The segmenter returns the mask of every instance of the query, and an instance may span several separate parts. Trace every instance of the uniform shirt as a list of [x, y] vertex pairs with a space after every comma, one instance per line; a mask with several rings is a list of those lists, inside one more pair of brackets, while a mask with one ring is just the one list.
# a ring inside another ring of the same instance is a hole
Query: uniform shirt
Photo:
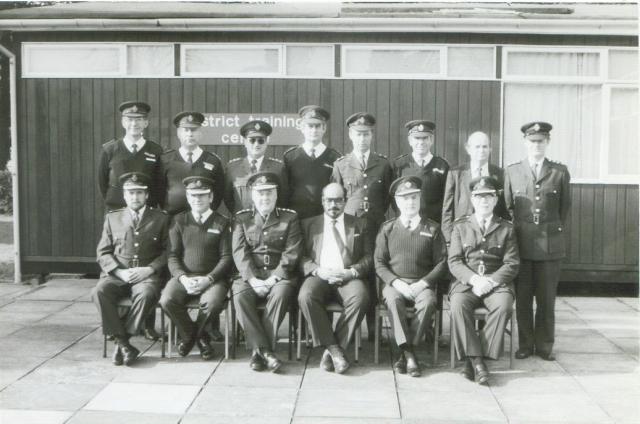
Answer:
[[488, 162], [483, 165], [479, 166], [479, 164], [471, 163], [470, 161], [469, 165], [471, 177], [471, 179], [477, 178], [483, 176], [490, 176], [489, 166]]
[[535, 178], [529, 161], [525, 159], [509, 166], [505, 170], [505, 185], [504, 194], [507, 207], [513, 218], [520, 250], [520, 254], [523, 259], [538, 261], [547, 260], [556, 260], [564, 258], [566, 254], [564, 235], [564, 227], [571, 206], [570, 177], [569, 171], [565, 165], [545, 159], [543, 162], [537, 178]]
[[135, 171], [144, 173], [150, 177], [149, 197], [147, 204], [154, 207], [160, 203], [161, 177], [160, 159], [163, 151], [162, 147], [148, 139], [134, 155], [123, 139], [115, 139], [103, 144], [98, 165], [98, 182], [100, 191], [108, 211], [126, 207], [119, 178], [122, 174]]
[[378, 228], [385, 219], [385, 214], [389, 206], [390, 198], [388, 194], [389, 188], [393, 178], [393, 172], [389, 161], [382, 155], [374, 152], [370, 152], [364, 169], [353, 151], [335, 161], [331, 181], [341, 184], [345, 190], [346, 198], [345, 213], [359, 217], [367, 218], [370, 222], [372, 232], [377, 233]]
[[313, 144], [309, 143], [304, 143], [303, 142], [302, 147], [307, 155], [311, 157], [312, 150], [316, 158], [320, 156], [325, 151], [327, 147], [324, 143], [320, 142], [320, 143], [314, 146]]
[[418, 165], [423, 167], [429, 164], [433, 158], [434, 156], [433, 154], [429, 152], [425, 157], [421, 157], [412, 153], [411, 155], [414, 160]]
[[222, 163], [219, 157], [214, 153], [203, 150], [200, 156], [190, 164], [184, 159], [180, 150], [169, 150], [162, 156], [161, 177], [163, 196], [162, 206], [169, 214], [174, 215], [190, 209], [189, 205], [186, 198], [186, 191], [182, 180], [187, 177], [196, 174], [209, 178], [215, 181], [213, 191], [214, 197], [211, 206], [212, 210], [216, 210], [222, 201], [224, 194], [224, 171]]
[[[324, 268], [329, 268], [344, 269], [345, 265], [341, 255], [341, 251], [335, 238], [333, 228], [334, 226], [332, 222], [333, 219], [325, 214], [324, 220], [323, 241], [320, 258], [320, 266]], [[344, 222], [344, 214], [341, 214], [336, 220], [336, 226], [346, 249], [346, 236]]]
[[407, 154], [397, 158], [393, 161], [394, 179], [405, 176], [414, 175], [419, 177], [422, 181], [421, 204], [420, 212], [423, 217], [426, 217], [438, 223], [441, 222], [442, 207], [446, 180], [449, 169], [449, 164], [442, 158], [434, 155], [427, 165], [423, 167], [418, 164], [411, 154]]
[[231, 252], [231, 221], [226, 217], [216, 212], [209, 210], [204, 214], [205, 218], [204, 223], [198, 223], [193, 212], [184, 212], [175, 216], [170, 232], [170, 248], [168, 258], [168, 266], [173, 278], [179, 278], [183, 275], [207, 276], [215, 282], [220, 282], [228, 286], [230, 281], [229, 276], [233, 263]]
[[253, 278], [265, 279], [273, 275], [283, 279], [291, 279], [295, 274], [302, 244], [302, 240], [299, 221], [296, 212], [288, 209], [275, 208], [265, 220], [255, 209], [240, 210], [235, 216], [234, 228], [232, 236], [232, 249], [234, 262], [243, 280], [248, 281]]
[[289, 192], [287, 196], [288, 207], [296, 211], [301, 219], [325, 213], [321, 203], [322, 189], [330, 182], [334, 163], [341, 155], [334, 149], [327, 146], [321, 154], [317, 155], [315, 160], [309, 157], [303, 146], [297, 146], [286, 151], [284, 155], [284, 163], [286, 179], [289, 183]]
[[[196, 162], [200, 157], [203, 153], [203, 151], [198, 145], [192, 152], [191, 150], [192, 156], [191, 158], [192, 162]], [[185, 162], [189, 162], [189, 150], [186, 149], [182, 147], [181, 146], [178, 150], [181, 156]]]
[[493, 281], [497, 287], [493, 290], [513, 290], [512, 283], [518, 272], [520, 260], [515, 232], [512, 224], [508, 221], [494, 215], [491, 219], [488, 228], [483, 232], [480, 227], [476, 215], [460, 218], [455, 222], [452, 234], [448, 260], [449, 269], [456, 280], [451, 284], [450, 294], [471, 290], [469, 283], [474, 276], [483, 275]]
[[[234, 213], [244, 209], [249, 209], [253, 207], [253, 202], [251, 196], [251, 190], [246, 186], [247, 181], [252, 174], [250, 162], [246, 156], [233, 159], [228, 162], [226, 168], [224, 201], [227, 208], [230, 212]], [[284, 171], [284, 165], [282, 161], [278, 159], [262, 156], [257, 164], [257, 172], [272, 172], [279, 176], [280, 182], [278, 189], [278, 197], [277, 206], [283, 206], [286, 202], [286, 195], [288, 191], [288, 185], [287, 178]]]
[[143, 148], [146, 143], [146, 140], [142, 137], [136, 141], [135, 142], [129, 138], [125, 136], [123, 139], [123, 141], [127, 149], [132, 153], [133, 153], [133, 146], [135, 143], [136, 147], [136, 151], [137, 151]]
[[196, 222], [203, 222], [207, 220], [208, 218], [213, 212], [211, 209], [207, 209], [204, 213], [200, 214], [195, 213], [197, 212], [191, 211], [193, 217]]
[[131, 215], [132, 219], [132, 221], [135, 221], [137, 214], [138, 223], [139, 223], [144, 215], [144, 213], [146, 209], [146, 205], [144, 206], [137, 210], [139, 211], [134, 211], [131, 209], [127, 208], [127, 209]]
[[416, 228], [419, 224], [422, 218], [418, 215], [415, 216], [407, 219], [408, 218], [401, 216], [398, 217], [398, 218], [403, 226], [407, 227], [407, 229], [411, 231], [412, 230]]

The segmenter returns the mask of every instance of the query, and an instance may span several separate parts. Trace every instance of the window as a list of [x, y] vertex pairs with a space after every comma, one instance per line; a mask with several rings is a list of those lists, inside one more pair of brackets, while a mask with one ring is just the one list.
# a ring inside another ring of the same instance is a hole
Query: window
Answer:
[[515, 77], [520, 77], [544, 79], [571, 78], [597, 78], [601, 76], [600, 64], [601, 60], [599, 52], [587, 51], [571, 52], [573, 51], [555, 51], [551, 49], [543, 50], [528, 50], [524, 51], [512, 50], [506, 47], [505, 69], [504, 76]]
[[614, 80], [628, 81], [632, 82], [638, 80], [638, 51], [634, 49], [632, 50], [611, 50], [609, 53], [609, 61], [608, 65], [609, 71], [609, 79]]
[[495, 49], [492, 47], [478, 47], [474, 46], [456, 47], [451, 46], [447, 48], [447, 77], [454, 77], [474, 79], [482, 78], [491, 79], [495, 78]]
[[335, 65], [334, 50], [333, 46], [325, 45], [286, 45], [286, 73], [288, 76], [301, 77], [333, 77], [335, 73]]
[[639, 102], [638, 88], [618, 86], [606, 86], [605, 91], [605, 109], [608, 109], [607, 118], [606, 135], [609, 141], [608, 149], [603, 149], [602, 155], [605, 175], [609, 176], [612, 182], [623, 182], [630, 179], [637, 179], [640, 174], [640, 163], [637, 159], [640, 157], [638, 124]]
[[173, 44], [132, 44], [110, 43], [24, 43], [23, 48], [22, 77], [66, 78], [132, 77], [146, 76], [153, 77], [173, 76]]

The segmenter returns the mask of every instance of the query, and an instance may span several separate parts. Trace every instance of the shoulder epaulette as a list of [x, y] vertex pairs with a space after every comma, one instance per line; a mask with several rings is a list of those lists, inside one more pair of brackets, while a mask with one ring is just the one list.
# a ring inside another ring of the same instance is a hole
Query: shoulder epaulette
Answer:
[[501, 222], [506, 224], [510, 226], [513, 226], [513, 223], [510, 221], [501, 217], [497, 216], [495, 216], [497, 222]]
[[290, 148], [284, 152], [284, 156], [285, 155], [293, 151], [298, 148], [298, 146], [294, 146]]
[[385, 225], [393, 222], [397, 220], [397, 217], [389, 219], [385, 221], [380, 225]]
[[227, 220], [231, 220], [229, 219], [231, 218], [223, 214], [216, 211], [214, 211], [214, 214]]
[[447, 164], [447, 166], [451, 167], [450, 166], [448, 162], [445, 158], [441, 156], [437, 156], [437, 158]]
[[386, 159], [388, 159], [387, 156], [384, 155], [380, 153], [376, 152], [373, 153], [379, 157]]
[[471, 215], [466, 215], [464, 216], [463, 216], [455, 220], [454, 219], [454, 223], [463, 222], [468, 220], [470, 216]]
[[170, 149], [164, 151], [162, 154], [163, 156], [166, 155], [167, 155], [176, 151], [176, 150], [172, 148], [168, 148]]
[[230, 164], [241, 160], [245, 158], [243, 157], [239, 157], [232, 159], [228, 161], [228, 164]]
[[522, 164], [522, 160], [520, 160], [515, 162], [514, 162], [507, 165], [507, 167], [509, 167], [520, 164], [521, 162]]
[[566, 166], [566, 165], [559, 161], [555, 160], [553, 160], [549, 159], [550, 162], [554, 164], [565, 166]]
[[205, 151], [205, 152], [210, 154], [214, 156], [221, 162], [222, 162], [222, 160], [215, 152], [209, 151]]
[[149, 207], [149, 210], [161, 213], [167, 215], [168, 213], [164, 209], [153, 207]]
[[279, 159], [271, 157], [267, 157], [267, 159], [275, 162], [282, 163], [283, 163], [283, 161]]
[[123, 211], [123, 210], [127, 208], [124, 207], [122, 208], [108, 211], [107, 214], [111, 214], [111, 213]]
[[393, 159], [395, 160], [393, 161], [397, 161], [410, 155], [408, 154], [404, 154], [399, 156]]
[[246, 208], [248, 209], [243, 209], [236, 212], [235, 214], [238, 215], [244, 213], [253, 211], [252, 210], [252, 208]]
[[102, 146], [104, 148], [109, 147], [116, 144], [120, 140], [116, 139], [112, 139], [107, 142], [103, 143]]
[[296, 214], [298, 213], [294, 210], [286, 208], [282, 208], [278, 207], [277, 209], [280, 211], [284, 211], [289, 212], [295, 214]]
[[348, 157], [346, 156], [348, 155], [343, 155], [336, 159], [336, 161], [340, 161]]

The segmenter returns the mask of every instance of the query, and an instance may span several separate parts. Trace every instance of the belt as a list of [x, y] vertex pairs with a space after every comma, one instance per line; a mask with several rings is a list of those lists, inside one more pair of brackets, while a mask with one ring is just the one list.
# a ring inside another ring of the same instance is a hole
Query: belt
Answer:
[[360, 205], [361, 209], [362, 209], [366, 212], [368, 212], [370, 207], [370, 205], [369, 201], [362, 201]]

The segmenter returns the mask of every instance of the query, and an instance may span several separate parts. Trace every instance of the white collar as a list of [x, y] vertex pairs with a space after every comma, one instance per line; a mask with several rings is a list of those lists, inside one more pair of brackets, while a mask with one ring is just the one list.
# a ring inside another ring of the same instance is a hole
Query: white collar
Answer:
[[528, 161], [531, 168], [533, 169], [535, 165], [539, 165], [539, 168], [541, 168], [546, 158], [547, 157], [543, 157], [541, 160], [537, 161], [536, 161], [532, 158], [528, 158]]
[[[257, 159], [255, 159], [256, 161], [256, 167], [258, 171], [260, 170], [262, 162], [263, 162], [265, 156], [263, 154], [263, 156]], [[252, 158], [251, 160], [247, 155], [247, 158], [246, 158], [250, 166]]]
[[[192, 152], [192, 162], [196, 162], [200, 157], [203, 153], [203, 151], [198, 145]], [[186, 161], [184, 162], [188, 162], [188, 153], [189, 151], [185, 148], [180, 146], [179, 151], [181, 157]]]
[[433, 157], [433, 155], [432, 153], [428, 153], [424, 158], [421, 158], [413, 153], [412, 152], [412, 156], [415, 162], [419, 165], [424, 161], [424, 165], [421, 166], [425, 166], [428, 164], [429, 164]]
[[310, 143], [303, 142], [302, 147], [305, 151], [308, 156], [311, 156], [311, 149], [315, 150], [314, 151], [314, 154], [316, 158], [320, 156], [326, 149], [326, 145], [322, 142], [321, 141], [318, 145], [314, 146]]
[[132, 218], [134, 218], [135, 214], [137, 213], [137, 214], [140, 220], [141, 219], [146, 209], [146, 205], [145, 205], [142, 207], [136, 212], [132, 210], [133, 209], [128, 208]]
[[[210, 208], [200, 215], [201, 218], [202, 216], [202, 222], [206, 221], [213, 212]], [[197, 223], [198, 221], [198, 215], [193, 211], [191, 211], [192, 214]]]
[[[344, 213], [342, 213], [339, 217], [335, 218], [337, 225], [340, 226], [344, 227]], [[325, 227], [327, 226], [331, 226], [331, 221], [335, 220], [329, 216], [325, 213], [324, 216], [324, 223]]]
[[143, 148], [146, 143], [146, 140], [142, 137], [136, 141], [135, 142], [129, 138], [125, 136], [123, 139], [126, 148], [131, 152], [133, 152], [133, 144], [136, 144], [137, 148], [137, 151], [139, 151]]
[[482, 218], [479, 215], [475, 214], [474, 214], [476, 221], [481, 228], [483, 230], [489, 227], [492, 221], [493, 215], [494, 214], [489, 215], [486, 219], [485, 217], [485, 226], [486, 227], [482, 228], [481, 221]]
[[370, 155], [370, 150], [369, 150], [364, 153], [357, 152], [353, 151], [353, 153], [358, 160], [363, 159], [364, 164], [366, 165], [368, 161], [368, 159]]
[[416, 214], [415, 216], [410, 219], [407, 219], [407, 218], [400, 215], [400, 220], [403, 226], [407, 226], [408, 223], [413, 231], [419, 224], [421, 219], [420, 214]]
[[[488, 162], [486, 163], [480, 167], [481, 171], [481, 176], [488, 176], [490, 175], [489, 170], [489, 164]], [[469, 166], [472, 176], [475, 176], [474, 173], [478, 168], [478, 164], [471, 162], [470, 161]]]

